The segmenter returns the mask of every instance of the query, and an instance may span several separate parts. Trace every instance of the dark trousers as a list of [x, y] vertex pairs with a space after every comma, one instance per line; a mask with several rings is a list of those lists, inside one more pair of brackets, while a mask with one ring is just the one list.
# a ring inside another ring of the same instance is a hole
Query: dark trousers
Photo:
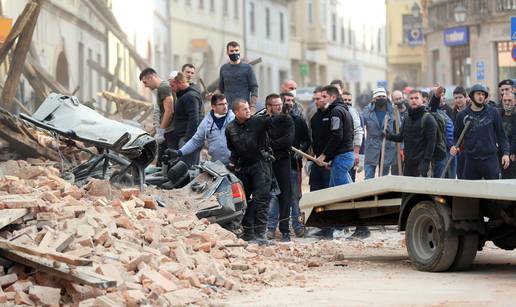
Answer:
[[498, 158], [497, 154], [493, 154], [492, 156], [486, 159], [475, 159], [471, 158], [466, 155], [465, 160], [464, 175], [464, 179], [469, 180], [479, 180], [484, 179], [488, 180], [493, 179], [499, 179], [499, 174], [500, 174]]
[[289, 224], [290, 210], [291, 206], [290, 203], [292, 195], [292, 190], [290, 176], [290, 158], [275, 161], [272, 166], [273, 166], [274, 175], [278, 183], [280, 191], [280, 195], [277, 195], [279, 207], [279, 229], [281, 233], [289, 233]]
[[352, 182], [355, 182], [356, 178], [356, 170], [354, 166], [349, 170], [349, 174], [351, 178]]
[[243, 167], [238, 171], [236, 173], [237, 177], [241, 180], [245, 191], [248, 206], [242, 221], [242, 225], [245, 231], [253, 232], [258, 235], [264, 234], [266, 230], [268, 209], [271, 196], [271, 185], [272, 181], [271, 177], [272, 173], [270, 163], [260, 160], [252, 165]]
[[327, 188], [329, 187], [330, 177], [330, 170], [329, 170], [314, 163], [313, 163], [310, 170], [309, 183], [310, 187], [310, 191], [315, 191]]
[[465, 153], [459, 152], [459, 153], [457, 156], [457, 178], [460, 179], [464, 179], [465, 158]]
[[500, 167], [502, 171], [501, 170], [502, 179], [516, 179], [516, 162], [512, 161], [511, 161], [509, 166], [507, 169], [503, 169], [503, 168], [501, 165]]
[[418, 177], [420, 176], [420, 172], [418, 167], [419, 165], [418, 161], [414, 161], [406, 160], [404, 164], [403, 173], [404, 176]]

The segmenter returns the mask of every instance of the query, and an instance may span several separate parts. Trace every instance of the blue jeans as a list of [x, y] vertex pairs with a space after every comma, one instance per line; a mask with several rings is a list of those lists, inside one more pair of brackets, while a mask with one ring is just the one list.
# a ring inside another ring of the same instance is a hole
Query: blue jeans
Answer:
[[332, 162], [330, 173], [330, 182], [329, 186], [331, 187], [348, 184], [352, 182], [351, 178], [349, 174], [349, 170], [354, 166], [354, 155], [353, 151], [351, 151], [335, 156]]
[[[367, 164], [364, 167], [365, 175], [365, 179], [368, 179], [375, 178], [376, 171], [377, 165], [373, 165]], [[381, 175], [385, 176], [388, 175], [390, 167], [384, 165], [383, 170], [383, 174]]]
[[[299, 174], [297, 170], [291, 170], [290, 178], [291, 178], [292, 189], [291, 212], [291, 216], [292, 228], [295, 230], [301, 229], [304, 226], [299, 222], [300, 213], [299, 202], [301, 194], [299, 190], [300, 188], [298, 180], [298, 174]], [[275, 231], [278, 225], [279, 215], [279, 204], [276, 195], [272, 195], [269, 208], [268, 218], [268, 222], [267, 227], [269, 231]]]
[[[436, 178], [440, 178], [442, 173], [446, 166], [447, 161], [447, 157], [443, 159], [438, 161], [434, 161], [433, 172], [433, 177]], [[446, 173], [445, 176], [444, 178], [446, 178]]]

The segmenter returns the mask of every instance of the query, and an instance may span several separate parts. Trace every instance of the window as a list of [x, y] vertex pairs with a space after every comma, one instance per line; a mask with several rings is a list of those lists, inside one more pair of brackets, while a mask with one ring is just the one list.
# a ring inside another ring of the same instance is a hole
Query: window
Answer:
[[353, 35], [351, 27], [351, 21], [348, 21], [348, 44], [350, 47], [353, 43], [352, 38], [353, 40]]
[[204, 9], [204, 0], [199, 0], [199, 9]]
[[283, 42], [285, 38], [284, 27], [284, 14], [282, 13], [280, 13], [280, 41]]
[[210, 11], [213, 12], [215, 11], [215, 0], [210, 0]]
[[312, 0], [309, 0], [308, 3], [308, 23], [311, 24], [313, 23], [313, 5]]
[[250, 32], [254, 34], [255, 32], [255, 5], [252, 1], [250, 4]]
[[223, 0], [223, 14], [224, 16], [228, 16], [228, 0]]
[[[91, 96], [93, 92], [93, 70], [91, 66], [92, 65], [88, 65], [88, 88], [87, 98], [89, 99], [93, 98]], [[90, 48], [88, 48], [88, 60], [89, 62], [93, 61], [93, 56], [92, 49]]]
[[266, 13], [265, 19], [266, 31], [266, 37], [269, 38], [270, 38], [270, 9], [268, 8], [267, 7], [265, 11]]
[[234, 17], [235, 19], [239, 19], [240, 12], [239, 11], [239, 1], [241, 0], [234, 0]]
[[336, 15], [334, 12], [332, 15], [332, 29], [331, 31], [332, 35], [332, 39], [333, 41], [337, 41], [337, 28], [336, 19]]

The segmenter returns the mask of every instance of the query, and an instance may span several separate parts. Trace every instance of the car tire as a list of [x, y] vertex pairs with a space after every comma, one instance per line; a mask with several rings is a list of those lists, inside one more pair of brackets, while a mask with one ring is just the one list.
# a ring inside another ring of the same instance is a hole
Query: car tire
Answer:
[[415, 206], [410, 212], [408, 217], [406, 231], [406, 243], [409, 256], [413, 264], [417, 269], [422, 271], [439, 272], [448, 270], [453, 264], [457, 254], [459, 244], [458, 235], [446, 227], [450, 219], [450, 210], [446, 207], [441, 205], [437, 205], [430, 201], [422, 201]]

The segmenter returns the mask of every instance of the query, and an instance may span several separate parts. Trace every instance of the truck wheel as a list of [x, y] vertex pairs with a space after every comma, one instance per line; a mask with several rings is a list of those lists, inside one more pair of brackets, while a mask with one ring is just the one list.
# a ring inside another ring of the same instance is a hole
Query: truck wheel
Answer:
[[448, 270], [453, 263], [457, 254], [458, 246], [458, 235], [453, 232], [446, 229], [445, 220], [449, 218], [450, 214], [447, 208], [429, 201], [422, 201], [415, 206], [411, 211], [408, 217], [406, 231], [406, 243], [409, 256], [412, 262], [418, 270], [436, 272]]
[[476, 255], [479, 243], [479, 235], [475, 233], [471, 233], [459, 236], [459, 244], [457, 254], [453, 263], [449, 270], [453, 271], [459, 271], [466, 270], [470, 268]]

